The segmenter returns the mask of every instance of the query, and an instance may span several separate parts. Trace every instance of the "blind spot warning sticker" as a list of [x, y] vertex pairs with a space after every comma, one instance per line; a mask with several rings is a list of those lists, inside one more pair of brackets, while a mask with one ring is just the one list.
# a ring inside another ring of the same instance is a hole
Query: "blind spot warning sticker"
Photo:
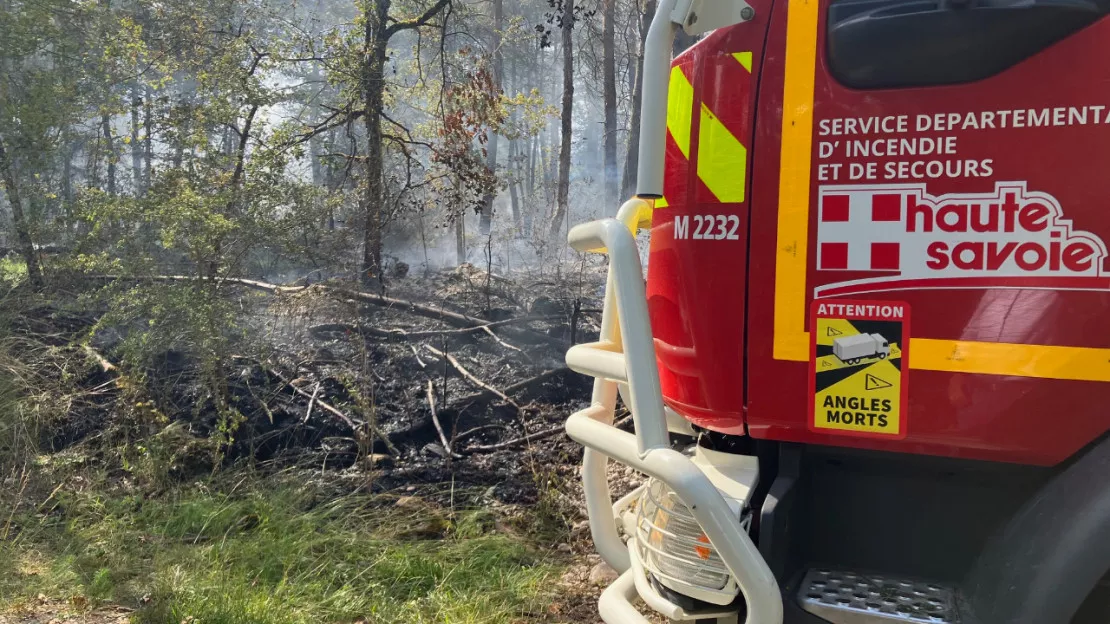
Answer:
[[910, 310], [907, 303], [891, 301], [818, 300], [813, 301], [810, 317], [811, 356], [809, 381], [812, 408], [809, 421], [810, 429], [820, 433], [882, 438], [904, 438], [907, 430], [908, 367], [910, 327]]

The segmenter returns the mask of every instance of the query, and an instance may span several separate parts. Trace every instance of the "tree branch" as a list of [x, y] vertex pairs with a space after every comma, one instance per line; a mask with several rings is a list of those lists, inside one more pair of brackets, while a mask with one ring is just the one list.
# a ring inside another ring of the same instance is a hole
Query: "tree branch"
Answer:
[[409, 30], [421, 27], [425, 25], [448, 5], [450, 4], [451, 0], [437, 0], [436, 4], [429, 8], [421, 15], [413, 19], [397, 21], [386, 29], [383, 36], [388, 40], [394, 35], [404, 30]]

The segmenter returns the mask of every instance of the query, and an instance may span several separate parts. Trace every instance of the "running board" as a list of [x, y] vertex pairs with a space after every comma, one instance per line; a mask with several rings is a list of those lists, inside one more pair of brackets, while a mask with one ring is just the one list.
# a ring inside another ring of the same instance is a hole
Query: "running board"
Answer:
[[809, 570], [799, 588], [798, 599], [804, 610], [834, 624], [877, 624], [898, 623], [921, 624], [960, 624], [955, 602], [955, 591], [949, 587], [929, 582], [820, 568]]

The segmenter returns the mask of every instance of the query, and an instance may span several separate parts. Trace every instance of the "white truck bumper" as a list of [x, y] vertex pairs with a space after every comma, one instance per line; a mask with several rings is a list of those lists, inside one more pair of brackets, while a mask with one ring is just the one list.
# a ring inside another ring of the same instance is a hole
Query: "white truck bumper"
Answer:
[[[649, 584], [631, 541], [626, 545], [618, 529], [624, 512], [634, 501], [636, 492], [613, 505], [608, 482], [607, 463], [610, 458], [665, 483], [684, 502], [731, 573], [746, 603], [747, 624], [782, 624], [782, 600], [776, 580], [721, 491], [692, 459], [670, 447], [666, 410], [663, 405], [648, 314], [642, 266], [633, 233], [650, 218], [651, 204], [635, 198], [622, 207], [617, 218], [597, 221], [574, 227], [567, 238], [577, 251], [607, 253], [611, 260], [599, 343], [574, 346], [567, 354], [567, 364], [574, 370], [595, 377], [591, 406], [570, 416], [566, 428], [569, 436], [586, 447], [582, 476], [591, 533], [599, 554], [622, 575], [601, 597], [599, 609], [606, 624], [645, 624], [649, 622], [632, 603], [637, 596], [648, 606], [674, 621], [731, 617], [728, 611], [689, 613], [659, 595]], [[636, 434], [626, 433], [612, 425], [618, 390], [624, 384]]]

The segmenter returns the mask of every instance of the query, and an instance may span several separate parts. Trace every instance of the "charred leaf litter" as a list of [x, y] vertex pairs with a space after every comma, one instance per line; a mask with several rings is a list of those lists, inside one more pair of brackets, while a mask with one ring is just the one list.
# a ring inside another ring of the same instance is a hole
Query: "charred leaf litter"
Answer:
[[[455, 270], [390, 279], [384, 295], [394, 302], [367, 302], [345, 284], [329, 281], [274, 293], [247, 286], [231, 288], [251, 322], [224, 365], [229, 403], [241, 417], [224, 464], [247, 461], [276, 470], [305, 466], [332, 473], [371, 491], [412, 491], [424, 485], [451, 483], [453, 488], [480, 488], [501, 502], [527, 504], [537, 496], [537, 472], [572, 479], [582, 452], [560, 429], [569, 414], [588, 405], [591, 380], [566, 368], [562, 358], [572, 342], [597, 340], [604, 272], [558, 276], [532, 274], [492, 275], [467, 264]], [[162, 352], [146, 375], [148, 396], [183, 442], [210, 439], [218, 428], [216, 401], [200, 382], [197, 362], [180, 350]], [[116, 351], [124, 330], [109, 328], [92, 336], [90, 355], [100, 366], [89, 366], [79, 384], [86, 390], [96, 389], [92, 399], [76, 402], [46, 445], [56, 451], [79, 444], [112, 425], [113, 405], [109, 382], [120, 373]], [[95, 320], [95, 315], [50, 310], [14, 329], [29, 336], [71, 336], [70, 351]], [[211, 458], [191, 458], [183, 452], [171, 473], [183, 480], [212, 469]]]

